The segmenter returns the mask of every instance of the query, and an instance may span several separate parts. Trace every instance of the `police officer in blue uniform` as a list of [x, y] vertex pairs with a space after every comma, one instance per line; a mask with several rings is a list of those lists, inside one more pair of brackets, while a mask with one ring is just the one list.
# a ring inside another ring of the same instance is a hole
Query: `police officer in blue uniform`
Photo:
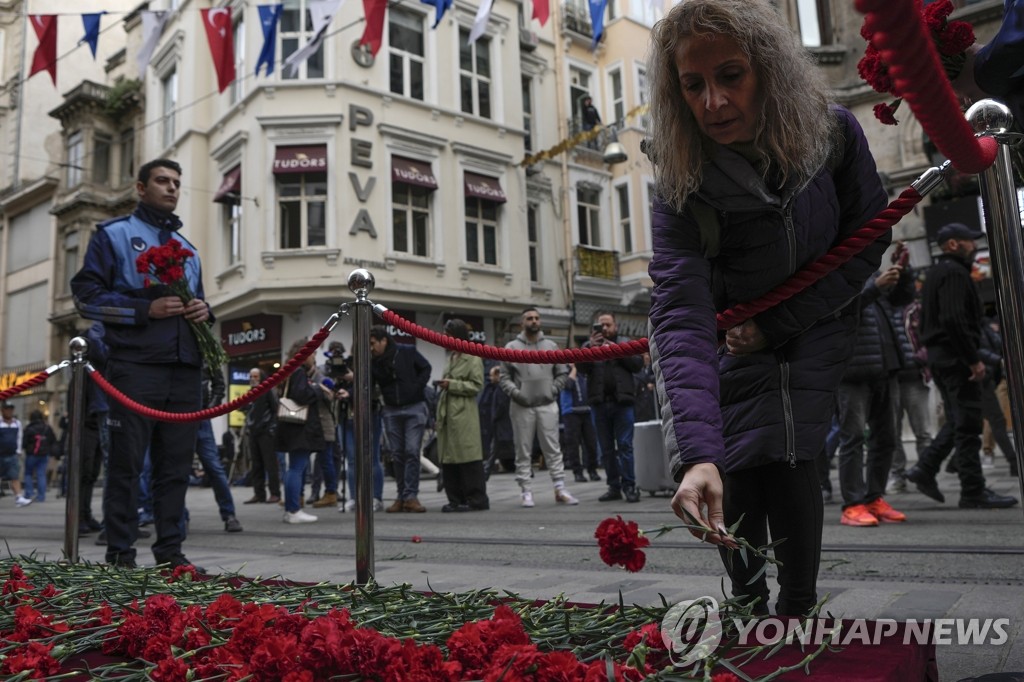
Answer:
[[[132, 214], [100, 223], [90, 242], [83, 267], [70, 282], [76, 306], [82, 317], [104, 323], [109, 355], [104, 377], [130, 398], [151, 408], [178, 413], [201, 409], [201, 352], [188, 321], [201, 322], [212, 319], [209, 306], [205, 303], [198, 255], [186, 260], [185, 279], [196, 297], [187, 303], [136, 269], [137, 256], [174, 238], [195, 253], [195, 248], [178, 233], [183, 224], [174, 213], [180, 196], [181, 168], [176, 162], [159, 158], [140, 167], [136, 187], [140, 203]], [[103, 503], [107, 542], [106, 561], [114, 566], [135, 567], [138, 526], [138, 481], [146, 448], [150, 448], [156, 537], [152, 550], [157, 563], [174, 567], [189, 564], [182, 551], [182, 519], [198, 426], [196, 422], [179, 423], [156, 421], [143, 417], [111, 400], [108, 421], [110, 432], [110, 457]]]

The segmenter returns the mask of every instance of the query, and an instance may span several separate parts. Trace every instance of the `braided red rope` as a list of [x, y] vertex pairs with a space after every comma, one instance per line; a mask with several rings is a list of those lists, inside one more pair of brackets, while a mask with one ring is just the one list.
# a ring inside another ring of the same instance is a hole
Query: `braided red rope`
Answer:
[[143, 416], [162, 421], [179, 422], [201, 421], [229, 413], [255, 400], [292, 374], [323, 342], [332, 333], [328, 327], [322, 327], [303, 347], [298, 353], [266, 380], [243, 395], [230, 402], [193, 412], [183, 413], [173, 413], [154, 409], [136, 402], [111, 384], [96, 370], [90, 366], [90, 376], [104, 392], [128, 409]]
[[[717, 315], [717, 327], [721, 330], [729, 329], [795, 295], [851, 259], [884, 234], [924, 198], [913, 186], [905, 190], [874, 218], [818, 259], [760, 298], [750, 302], [739, 304]], [[596, 347], [550, 351], [528, 351], [499, 348], [453, 338], [433, 331], [416, 324], [381, 306], [374, 309], [383, 320], [416, 337], [448, 349], [496, 360], [536, 364], [582, 362], [611, 359], [644, 353], [649, 349], [648, 339], [644, 338], [620, 344], [612, 344]]]
[[914, 187], [908, 187], [874, 218], [814, 262], [799, 271], [774, 289], [754, 301], [739, 304], [717, 315], [719, 331], [729, 329], [795, 295], [851, 259], [884, 234], [924, 198]]
[[609, 344], [587, 348], [579, 348], [549, 351], [531, 351], [501, 348], [458, 339], [435, 332], [403, 318], [393, 311], [377, 305], [374, 310], [383, 320], [420, 339], [453, 351], [464, 352], [480, 357], [496, 360], [532, 364], [548, 364], [601, 361], [640, 354], [648, 350], [647, 339], [634, 340], [619, 344]]
[[0, 392], [0, 402], [6, 399], [45, 382], [49, 378], [50, 374], [49, 370], [44, 370], [23, 382], [6, 390]]
[[939, 56], [913, 0], [855, 0], [857, 11], [868, 15], [865, 22], [872, 34], [871, 41], [877, 46], [893, 80], [895, 93], [906, 101], [923, 128], [940, 151], [963, 173], [976, 174], [991, 166], [995, 159], [998, 145], [993, 138], [975, 138], [974, 133], [957, 104], [957, 98], [943, 69]]

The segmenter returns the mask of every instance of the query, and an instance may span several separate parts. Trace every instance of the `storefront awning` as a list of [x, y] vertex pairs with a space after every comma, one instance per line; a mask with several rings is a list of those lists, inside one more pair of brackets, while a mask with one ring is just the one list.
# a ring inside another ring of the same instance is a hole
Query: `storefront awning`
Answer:
[[393, 182], [414, 185], [432, 190], [436, 190], [438, 186], [436, 179], [433, 174], [430, 164], [423, 162], [398, 156], [392, 156]]
[[325, 144], [316, 146], [284, 146], [276, 148], [273, 169], [273, 174], [296, 174], [316, 172], [327, 172], [327, 149]]
[[466, 196], [477, 198], [496, 203], [506, 203], [507, 199], [497, 179], [469, 172], [465, 172], [465, 190]]
[[241, 202], [241, 165], [234, 167], [234, 168], [224, 175], [221, 183], [214, 196], [213, 201], [226, 204], [237, 204]]

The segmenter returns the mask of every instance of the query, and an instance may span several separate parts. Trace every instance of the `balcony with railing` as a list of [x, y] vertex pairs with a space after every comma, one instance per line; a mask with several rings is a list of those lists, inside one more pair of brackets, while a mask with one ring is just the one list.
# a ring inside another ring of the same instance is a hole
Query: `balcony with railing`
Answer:
[[561, 14], [563, 31], [576, 42], [589, 47], [593, 39], [593, 29], [590, 17], [589, 8], [587, 2], [575, 3], [571, 0], [563, 5]]
[[577, 244], [574, 256], [574, 271], [576, 278], [584, 277], [618, 282], [619, 276], [619, 260], [617, 251], [603, 249]]

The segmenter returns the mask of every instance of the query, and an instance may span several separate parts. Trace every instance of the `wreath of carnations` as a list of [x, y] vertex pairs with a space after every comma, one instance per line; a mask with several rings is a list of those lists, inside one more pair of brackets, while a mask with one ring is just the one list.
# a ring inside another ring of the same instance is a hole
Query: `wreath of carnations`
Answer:
[[[915, 4], [927, 27], [939, 53], [944, 70], [950, 81], [954, 81], [960, 74], [967, 59], [966, 50], [976, 42], [973, 27], [967, 22], [947, 19], [954, 9], [951, 0], [939, 0], [923, 7], [922, 0], [916, 0]], [[896, 99], [889, 103], [881, 103], [874, 106], [874, 116], [885, 125], [898, 125], [895, 114], [902, 101], [900, 94], [896, 91], [894, 82], [878, 48], [872, 42], [873, 34], [867, 18], [860, 31], [862, 37], [868, 42], [864, 55], [858, 63], [858, 72], [863, 80], [878, 92], [893, 95]]]

